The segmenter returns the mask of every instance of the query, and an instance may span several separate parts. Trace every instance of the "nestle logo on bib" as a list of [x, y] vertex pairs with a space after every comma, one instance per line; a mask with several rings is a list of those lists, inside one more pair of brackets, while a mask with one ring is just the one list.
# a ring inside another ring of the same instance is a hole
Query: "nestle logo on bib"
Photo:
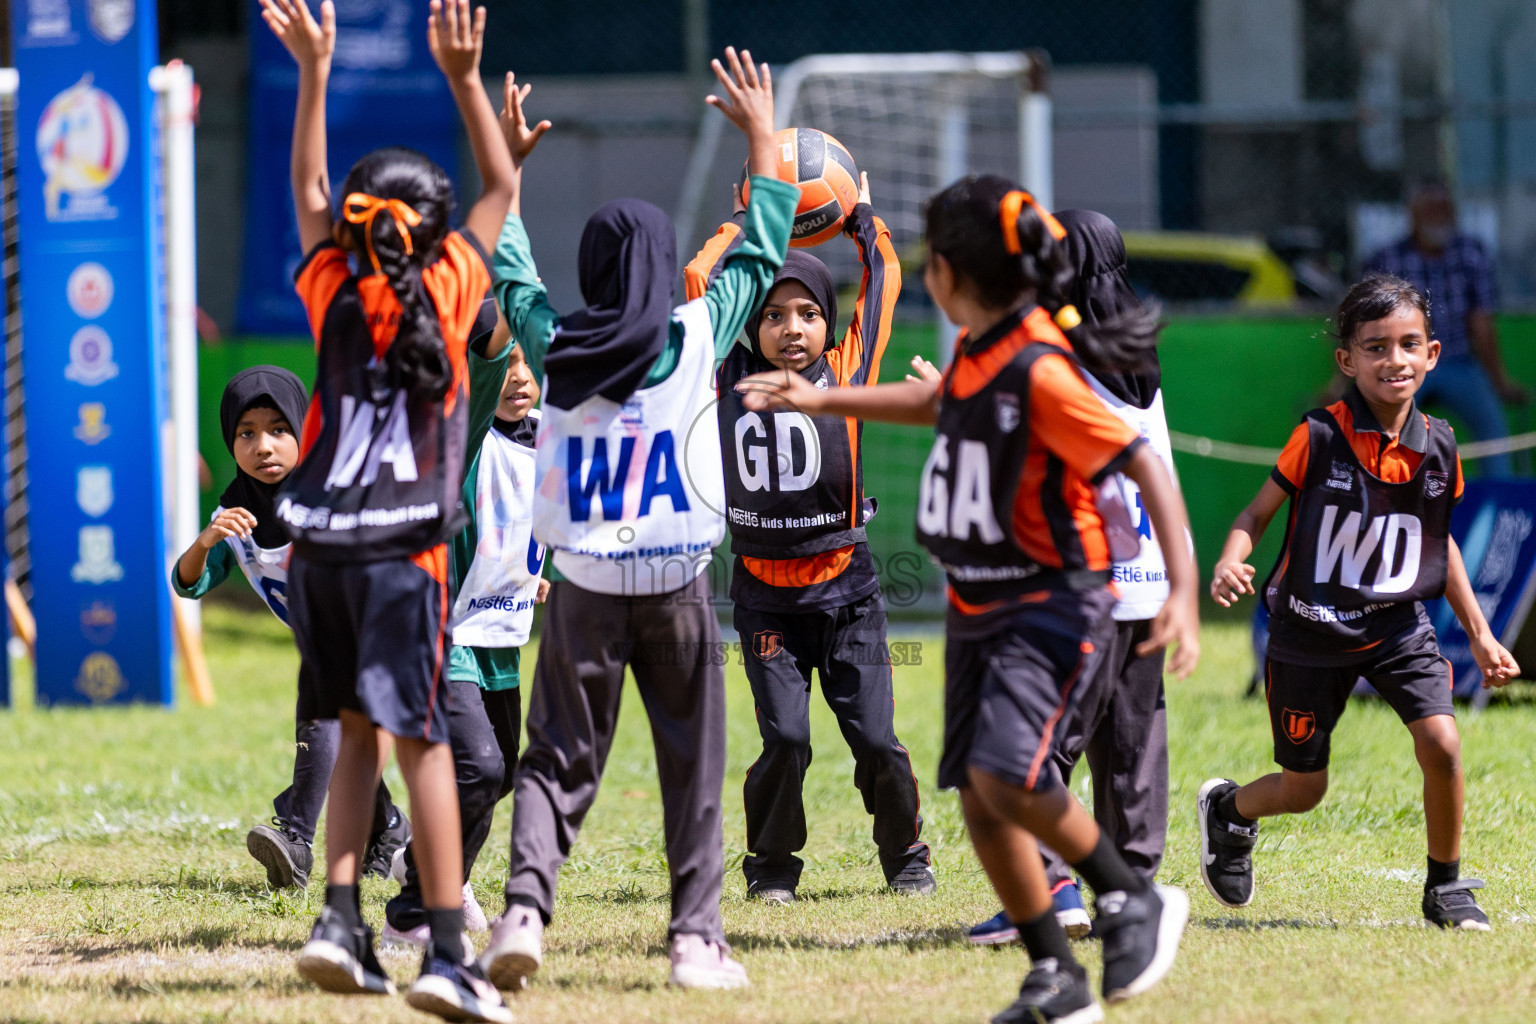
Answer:
[[1434, 499], [1439, 497], [1447, 491], [1449, 481], [1448, 472], [1427, 471], [1425, 475], [1424, 493], [1427, 498]]
[[1330, 488], [1347, 491], [1352, 489], [1354, 480], [1353, 468], [1348, 464], [1335, 460], [1332, 464], [1326, 486]]

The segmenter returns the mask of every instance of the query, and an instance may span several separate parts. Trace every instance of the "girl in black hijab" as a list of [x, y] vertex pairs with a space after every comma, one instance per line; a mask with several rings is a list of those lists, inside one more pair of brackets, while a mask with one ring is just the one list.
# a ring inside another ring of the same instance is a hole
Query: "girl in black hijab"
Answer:
[[[170, 573], [176, 595], [198, 600], [238, 568], [276, 616], [287, 625], [286, 583], [291, 542], [274, 513], [275, 493], [299, 461], [299, 437], [308, 403], [305, 386], [294, 374], [278, 366], [262, 365], [240, 371], [226, 385], [219, 408], [222, 438], [236, 461], [235, 477], [222, 494], [210, 524], [180, 557]], [[269, 884], [275, 888], [306, 885], [313, 862], [311, 846], [337, 754], [340, 733], [338, 720], [299, 721], [292, 785], [272, 801], [276, 814], [271, 825], [257, 825], [247, 834], [247, 850], [265, 867]], [[394, 853], [409, 838], [409, 826], [381, 782], [366, 867], [378, 876], [387, 876]]]

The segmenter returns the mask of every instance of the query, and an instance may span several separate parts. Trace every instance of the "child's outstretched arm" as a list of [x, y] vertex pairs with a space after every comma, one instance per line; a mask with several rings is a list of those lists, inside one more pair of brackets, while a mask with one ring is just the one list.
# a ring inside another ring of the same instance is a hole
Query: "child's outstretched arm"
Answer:
[[[1147, 640], [1137, 647], [1137, 654], [1145, 655], [1176, 644], [1167, 661], [1166, 670], [1179, 678], [1185, 678], [1196, 667], [1200, 651], [1198, 635], [1197, 574], [1190, 547], [1185, 543], [1161, 544], [1170, 587], [1169, 596], [1153, 621]], [[1139, 487], [1146, 512], [1158, 537], [1175, 538], [1183, 536], [1188, 519], [1183, 500], [1161, 460], [1149, 445], [1142, 444], [1120, 470]]]
[[1470, 640], [1470, 649], [1483, 676], [1482, 684], [1485, 689], [1505, 686], [1519, 675], [1520, 668], [1511, 654], [1494, 637], [1473, 591], [1459, 547], [1453, 537], [1449, 539], [1448, 565], [1445, 596]]
[[471, 8], [468, 0], [432, 0], [428, 39], [431, 52], [446, 79], [461, 114], [482, 182], [482, 193], [466, 215], [465, 228], [487, 252], [493, 247], [513, 197], [514, 188], [512, 160], [504, 144], [499, 125], [480, 76], [480, 63], [486, 18], [485, 7]]
[[532, 88], [532, 84], [516, 85], [515, 73], [508, 71], [504, 80], [504, 103], [500, 118], [500, 127], [513, 169], [513, 186], [509, 213], [521, 217], [521, 185], [523, 164], [553, 123], [545, 119], [530, 129], [522, 106]]
[[262, 18], [294, 58], [299, 68], [298, 92], [291, 155], [291, 177], [300, 243], [305, 254], [331, 237], [332, 219], [331, 198], [328, 178], [325, 97], [336, 39], [335, 14], [332, 0], [324, 0], [320, 6], [320, 19], [317, 23], [304, 0], [261, 0]]
[[1242, 593], [1255, 594], [1252, 584], [1256, 568], [1246, 562], [1275, 515], [1289, 495], [1271, 479], [1265, 482], [1256, 496], [1235, 520], [1216, 564], [1210, 591], [1213, 598], [1223, 607], [1231, 607]]
[[940, 379], [907, 380], [858, 388], [818, 389], [799, 374], [777, 369], [749, 376], [737, 382], [736, 390], [743, 394], [743, 404], [750, 411], [798, 410], [812, 416], [825, 414], [909, 425], [932, 426], [937, 422], [940, 388]]
[[[241, 507], [222, 510], [179, 558], [173, 571], [174, 581], [183, 596], [201, 596], [201, 593], [191, 593], [204, 575], [211, 554], [227, 539], [248, 537], [257, 525], [256, 517]], [[210, 582], [208, 589], [222, 581], [223, 575]]]

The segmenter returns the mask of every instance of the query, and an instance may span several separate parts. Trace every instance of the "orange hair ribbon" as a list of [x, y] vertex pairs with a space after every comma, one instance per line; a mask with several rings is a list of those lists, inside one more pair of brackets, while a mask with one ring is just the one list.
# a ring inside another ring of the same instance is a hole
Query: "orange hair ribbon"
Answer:
[[413, 244], [410, 228], [421, 223], [423, 218], [410, 206], [400, 199], [384, 199], [360, 192], [354, 192], [347, 196], [343, 205], [343, 216], [347, 222], [363, 225], [366, 248], [375, 272], [381, 272], [380, 262], [374, 250], [372, 235], [373, 222], [380, 212], [388, 212], [392, 217], [394, 224], [404, 243], [405, 253], [413, 254]]
[[1034, 210], [1055, 240], [1060, 241], [1066, 237], [1066, 230], [1052, 214], [1043, 208], [1029, 192], [1021, 190], [1012, 190], [1005, 194], [1000, 204], [1000, 218], [1006, 250], [1015, 256], [1022, 253], [1022, 246], [1019, 238], [1017, 222], [1023, 208], [1027, 205]]

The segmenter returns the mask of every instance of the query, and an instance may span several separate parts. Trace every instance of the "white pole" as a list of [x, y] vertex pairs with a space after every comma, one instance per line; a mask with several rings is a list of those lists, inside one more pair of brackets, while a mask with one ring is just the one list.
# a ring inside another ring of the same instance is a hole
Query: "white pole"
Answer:
[[[150, 87], [161, 95], [167, 350], [172, 431], [172, 471], [171, 558], [189, 546], [200, 531], [197, 404], [198, 398], [194, 113], [194, 81], [192, 69], [177, 59], [150, 71]], [[185, 611], [193, 628], [200, 626], [198, 602], [188, 602]]]
[[[969, 113], [965, 94], [960, 89], [953, 89], [940, 118], [940, 133], [937, 156], [938, 160], [937, 177], [940, 188], [944, 188], [966, 175], [969, 168], [968, 144], [969, 140]], [[953, 354], [959, 330], [941, 310], [936, 310], [938, 342], [938, 366], [946, 366]]]
[[19, 87], [19, 73], [16, 68], [0, 67], [0, 99], [8, 99], [16, 94]]
[[1046, 210], [1054, 210], [1052, 123], [1052, 103], [1048, 86], [1048, 66], [1042, 56], [1032, 51], [1023, 89], [1019, 95], [1020, 180]]

